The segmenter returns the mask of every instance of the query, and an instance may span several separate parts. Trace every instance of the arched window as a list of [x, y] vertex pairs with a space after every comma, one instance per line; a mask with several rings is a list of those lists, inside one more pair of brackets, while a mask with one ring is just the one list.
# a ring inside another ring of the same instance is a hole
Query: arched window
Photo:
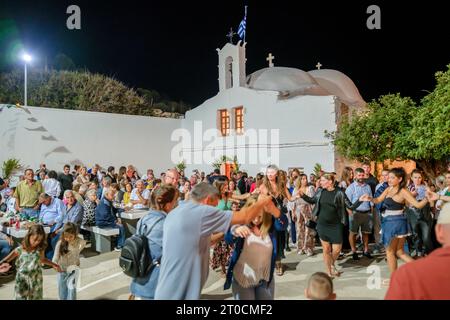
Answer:
[[232, 88], [233, 86], [233, 58], [231, 57], [227, 57], [225, 61], [225, 72], [226, 76], [225, 77], [226, 85], [226, 89]]

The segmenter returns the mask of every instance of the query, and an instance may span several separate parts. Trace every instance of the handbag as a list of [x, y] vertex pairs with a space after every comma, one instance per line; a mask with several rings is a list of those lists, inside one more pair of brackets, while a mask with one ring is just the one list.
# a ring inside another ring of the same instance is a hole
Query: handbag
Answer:
[[311, 229], [316, 230], [317, 224], [316, 222], [311, 219], [307, 221], [305, 225], [307, 227]]

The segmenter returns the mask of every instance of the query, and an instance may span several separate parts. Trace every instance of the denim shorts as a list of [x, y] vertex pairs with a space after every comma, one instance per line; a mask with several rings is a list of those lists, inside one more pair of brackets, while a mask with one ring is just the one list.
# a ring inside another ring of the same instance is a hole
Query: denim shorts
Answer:
[[396, 215], [394, 216], [387, 216], [383, 218], [381, 227], [382, 231], [382, 241], [385, 247], [389, 246], [389, 245], [393, 238], [397, 238], [406, 237], [411, 234], [411, 229], [408, 223], [407, 219], [405, 215]]

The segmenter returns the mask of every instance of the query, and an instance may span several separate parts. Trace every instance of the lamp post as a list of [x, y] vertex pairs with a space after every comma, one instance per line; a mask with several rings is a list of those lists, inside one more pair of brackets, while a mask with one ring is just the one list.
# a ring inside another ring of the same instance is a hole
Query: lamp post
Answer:
[[30, 61], [31, 63], [32, 57], [28, 54], [24, 53], [22, 56], [22, 60], [24, 61], [24, 105], [26, 108], [27, 104], [27, 65]]

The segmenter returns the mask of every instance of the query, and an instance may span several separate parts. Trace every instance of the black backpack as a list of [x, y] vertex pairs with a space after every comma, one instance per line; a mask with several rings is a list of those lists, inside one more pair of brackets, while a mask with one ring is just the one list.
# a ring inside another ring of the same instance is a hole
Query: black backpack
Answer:
[[[119, 264], [125, 274], [133, 278], [143, 278], [147, 276], [160, 261], [153, 261], [152, 259], [147, 237], [143, 234], [147, 234], [146, 229], [145, 231], [146, 226], [143, 222], [140, 229], [136, 233], [125, 241], [124, 246], [121, 251], [121, 255], [119, 259]], [[148, 233], [150, 233], [154, 226], [164, 218], [159, 219], [153, 224]], [[143, 228], [145, 232], [138, 232]]]

